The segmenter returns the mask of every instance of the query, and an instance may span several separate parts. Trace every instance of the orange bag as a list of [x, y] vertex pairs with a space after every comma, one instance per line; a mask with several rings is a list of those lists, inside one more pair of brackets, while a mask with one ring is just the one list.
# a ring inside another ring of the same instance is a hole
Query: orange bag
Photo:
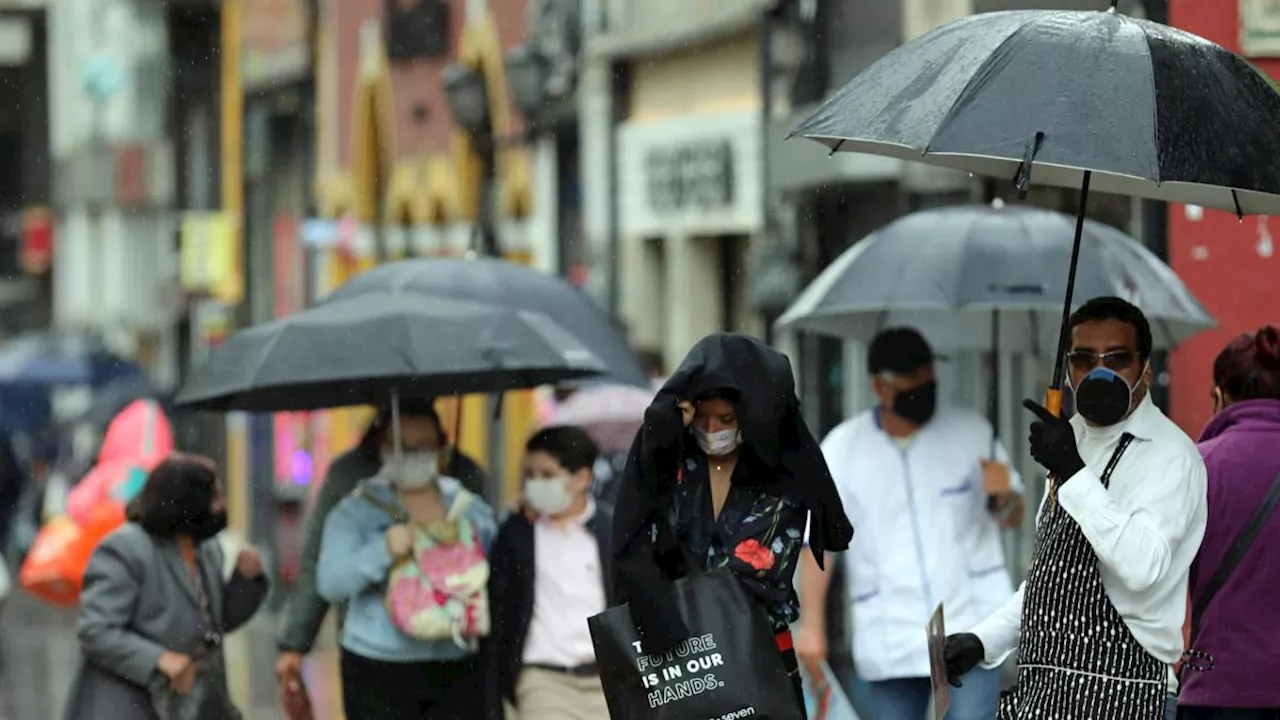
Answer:
[[83, 584], [83, 578], [93, 552], [101, 540], [126, 522], [124, 506], [116, 502], [107, 502], [94, 508], [81, 526], [65, 516], [56, 517], [41, 527], [19, 572], [19, 584], [31, 595], [53, 605], [68, 607], [77, 605]]

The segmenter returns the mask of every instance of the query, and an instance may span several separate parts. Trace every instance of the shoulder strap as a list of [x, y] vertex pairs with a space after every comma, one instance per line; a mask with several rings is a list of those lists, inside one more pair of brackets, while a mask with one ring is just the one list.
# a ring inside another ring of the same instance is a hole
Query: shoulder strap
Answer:
[[453, 521], [461, 517], [466, 510], [471, 504], [474, 497], [472, 493], [464, 488], [459, 487], [453, 502], [450, 507], [447, 514], [447, 519]]
[[388, 516], [393, 520], [397, 522], [405, 522], [407, 519], [404, 512], [394, 505], [376, 497], [365, 488], [361, 487], [358, 491], [360, 497], [365, 501]]
[[1112, 475], [1124, 454], [1134, 439], [1134, 436], [1128, 433], [1124, 433], [1119, 439], [1116, 447], [1106, 466], [1103, 474], [1100, 479], [1104, 486], [1109, 486], [1109, 482]]
[[1247, 524], [1239, 531], [1226, 555], [1195, 602], [1192, 608], [1190, 642], [1194, 645], [1199, 633], [1199, 624], [1204, 612], [1217, 593], [1230, 577], [1251, 546], [1257, 535], [1273, 513], [1280, 500], [1280, 475], [1277, 476], [1263, 502], [1257, 508]]

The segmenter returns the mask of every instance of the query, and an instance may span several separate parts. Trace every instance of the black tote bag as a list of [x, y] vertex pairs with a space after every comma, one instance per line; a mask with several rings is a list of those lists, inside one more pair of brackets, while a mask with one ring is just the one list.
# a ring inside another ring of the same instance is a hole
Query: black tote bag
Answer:
[[588, 620], [611, 720], [715, 720], [750, 717], [759, 720], [805, 720], [764, 612], [728, 570], [718, 570], [678, 580], [674, 584], [675, 601], [692, 636], [661, 656], [644, 655], [627, 605], [616, 606]]

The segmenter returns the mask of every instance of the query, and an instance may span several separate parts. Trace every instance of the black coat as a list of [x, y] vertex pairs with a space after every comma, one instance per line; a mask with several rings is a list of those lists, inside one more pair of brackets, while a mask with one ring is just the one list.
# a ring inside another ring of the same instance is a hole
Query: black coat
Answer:
[[[485, 694], [492, 702], [485, 709], [485, 716], [491, 720], [502, 719], [502, 699], [515, 704], [517, 683], [521, 670], [525, 643], [534, 611], [535, 595], [535, 534], [533, 525], [522, 513], [514, 513], [502, 523], [489, 553], [490, 573], [488, 588], [491, 619], [491, 630], [483, 651], [486, 683]], [[610, 515], [606, 507], [598, 505], [595, 515], [588, 521], [587, 527], [596, 536], [599, 547], [602, 581], [605, 591], [607, 604], [612, 604], [609, 579], [611, 574], [612, 556], [610, 545]]]

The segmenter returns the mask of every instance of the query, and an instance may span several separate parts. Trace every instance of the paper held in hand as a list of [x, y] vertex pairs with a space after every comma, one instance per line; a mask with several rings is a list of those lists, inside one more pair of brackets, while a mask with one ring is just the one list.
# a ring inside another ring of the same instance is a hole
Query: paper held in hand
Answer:
[[926, 626], [926, 630], [930, 660], [932, 692], [932, 720], [943, 720], [949, 707], [951, 689], [947, 677], [944, 647], [946, 637], [943, 604], [939, 603]]

